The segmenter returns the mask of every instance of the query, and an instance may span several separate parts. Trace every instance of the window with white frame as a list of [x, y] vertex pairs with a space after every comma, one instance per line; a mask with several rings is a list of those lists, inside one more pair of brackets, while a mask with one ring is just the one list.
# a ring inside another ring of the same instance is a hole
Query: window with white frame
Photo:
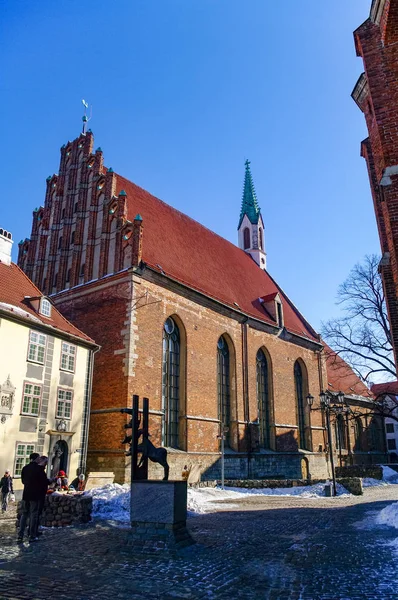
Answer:
[[45, 298], [43, 298], [41, 299], [40, 308], [40, 313], [45, 316], [50, 317], [51, 315], [51, 304], [49, 300]]
[[75, 368], [76, 346], [67, 343], [62, 341], [61, 356], [61, 369], [67, 371], [74, 372]]
[[36, 362], [42, 364], [44, 364], [46, 344], [46, 336], [40, 333], [34, 331], [30, 331], [29, 339], [28, 358], [29, 361]]
[[22, 471], [23, 467], [30, 462], [30, 454], [34, 452], [35, 449], [34, 444], [30, 444], [19, 443], [17, 444], [14, 473], [14, 476], [20, 476]]
[[58, 393], [56, 415], [57, 418], [71, 419], [72, 403], [72, 396], [73, 398], [72, 392], [64, 389], [59, 389]]
[[28, 382], [24, 384], [24, 389], [22, 405], [21, 413], [27, 415], [38, 416], [41, 397], [41, 386]]

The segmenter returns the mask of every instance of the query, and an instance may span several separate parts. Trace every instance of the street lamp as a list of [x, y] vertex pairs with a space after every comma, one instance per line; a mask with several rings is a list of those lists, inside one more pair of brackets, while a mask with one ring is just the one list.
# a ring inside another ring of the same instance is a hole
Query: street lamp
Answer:
[[328, 391], [322, 391], [319, 395], [320, 407], [316, 408], [313, 407], [314, 401], [314, 397], [310, 394], [307, 395], [307, 400], [310, 410], [320, 410], [325, 413], [326, 427], [327, 432], [329, 453], [333, 485], [333, 496], [337, 495], [335, 471], [333, 449], [330, 422], [330, 413], [332, 412], [337, 415], [347, 411], [349, 409], [345, 404], [345, 397], [344, 393], [340, 391], [336, 394], [334, 394]]

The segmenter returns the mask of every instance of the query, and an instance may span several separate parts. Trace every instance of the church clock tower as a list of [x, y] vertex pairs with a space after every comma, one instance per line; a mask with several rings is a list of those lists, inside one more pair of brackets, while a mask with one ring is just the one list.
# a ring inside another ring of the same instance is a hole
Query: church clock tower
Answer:
[[266, 257], [264, 241], [264, 225], [257, 199], [250, 169], [250, 160], [245, 160], [245, 177], [240, 217], [238, 227], [238, 243], [239, 247], [252, 256], [254, 260], [262, 269], [266, 270]]

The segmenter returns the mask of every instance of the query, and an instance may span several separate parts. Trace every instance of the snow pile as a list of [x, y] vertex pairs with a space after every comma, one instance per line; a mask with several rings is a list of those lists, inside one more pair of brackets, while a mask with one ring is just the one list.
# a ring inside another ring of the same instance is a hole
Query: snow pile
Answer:
[[380, 511], [376, 518], [376, 523], [387, 525], [398, 529], [398, 502], [390, 505]]
[[[236, 502], [255, 496], [293, 496], [305, 498], [317, 498], [325, 496], [323, 482], [315, 485], [309, 486], [286, 488], [267, 488], [259, 489], [227, 488], [223, 490], [219, 488], [188, 488], [188, 511], [192, 513], [201, 513], [214, 512], [221, 509], [230, 509], [232, 505], [237, 506]], [[93, 518], [123, 522], [129, 522], [130, 504], [130, 490], [129, 485], [120, 485], [115, 483], [96, 488], [85, 493], [93, 498]], [[337, 495], [347, 494], [346, 489], [337, 483]]]
[[363, 478], [363, 487], [367, 487], [384, 486], [392, 484], [398, 484], [398, 473], [389, 467], [387, 466], [382, 466], [383, 476], [382, 480], [379, 480], [371, 478]]
[[93, 498], [93, 507], [92, 516], [99, 519], [112, 520], [123, 522], [129, 521], [130, 515], [130, 486], [127, 484], [122, 485], [115, 483], [96, 488], [85, 493]]
[[[202, 513], [211, 512], [222, 508], [229, 509], [234, 502], [243, 500], [248, 497], [261, 496], [292, 496], [306, 498], [319, 498], [325, 496], [324, 487], [325, 483], [319, 483], [311, 486], [307, 486], [287, 488], [261, 488], [257, 489], [228, 487], [223, 490], [219, 488], [188, 488], [188, 510], [197, 513]], [[339, 484], [337, 484], [337, 496], [348, 495], [347, 490]]]
[[382, 466], [383, 472], [383, 480], [389, 483], [393, 484], [397, 484], [398, 482], [398, 473], [394, 470], [387, 466]]

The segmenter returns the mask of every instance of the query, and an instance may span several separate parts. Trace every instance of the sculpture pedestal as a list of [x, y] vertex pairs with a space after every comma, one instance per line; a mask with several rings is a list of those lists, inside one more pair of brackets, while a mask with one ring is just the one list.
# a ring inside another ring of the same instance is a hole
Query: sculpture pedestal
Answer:
[[131, 486], [131, 543], [138, 552], [151, 554], [155, 554], [164, 551], [173, 553], [185, 547], [194, 543], [186, 528], [187, 506], [187, 483], [183, 481], [132, 481]]

